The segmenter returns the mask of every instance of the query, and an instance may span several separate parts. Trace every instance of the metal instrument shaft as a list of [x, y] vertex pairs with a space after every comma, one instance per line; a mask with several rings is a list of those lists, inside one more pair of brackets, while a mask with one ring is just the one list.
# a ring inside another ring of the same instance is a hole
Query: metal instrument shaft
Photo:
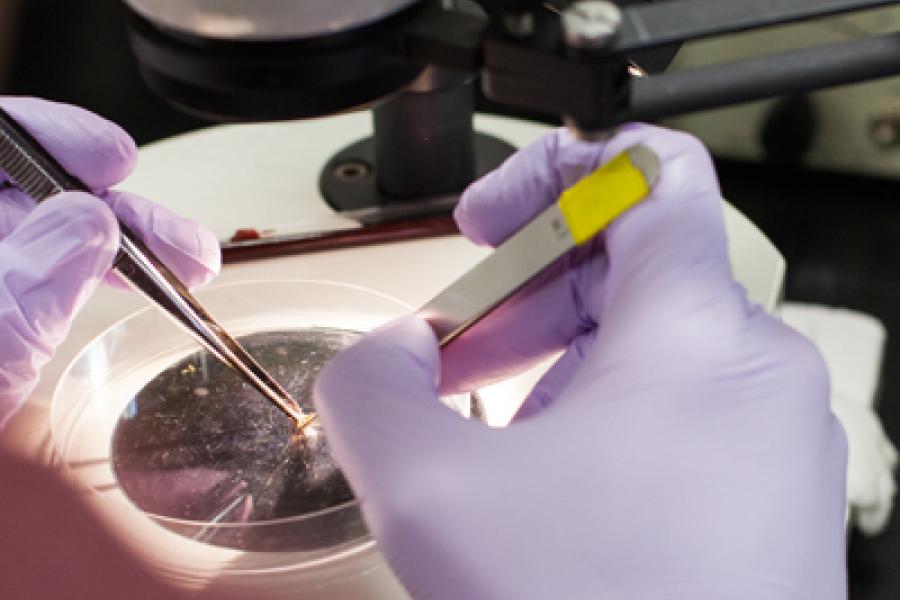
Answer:
[[[119, 221], [120, 237], [120, 248], [112, 266], [135, 289], [143, 294], [193, 336], [214, 355], [237, 370], [247, 381], [297, 423], [298, 428], [303, 428], [315, 418], [315, 414], [306, 414], [278, 382], [274, 380], [206, 310], [174, 274], [141, 240], [127, 225]], [[5, 111], [0, 108], [0, 166], [14, 183], [38, 203], [65, 190], [93, 193], [84, 183], [67, 172], [40, 143]]]

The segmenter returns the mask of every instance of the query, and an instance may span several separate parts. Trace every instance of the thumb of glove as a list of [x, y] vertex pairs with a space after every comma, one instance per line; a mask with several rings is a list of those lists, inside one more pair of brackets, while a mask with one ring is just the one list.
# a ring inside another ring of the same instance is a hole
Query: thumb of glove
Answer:
[[369, 335], [331, 360], [319, 376], [314, 393], [315, 402], [335, 458], [347, 476], [357, 496], [376, 501], [402, 491], [419, 467], [427, 468], [460, 447], [461, 441], [472, 434], [479, 424], [466, 421], [439, 402], [438, 383], [440, 358], [437, 340], [428, 325], [418, 317], [410, 316], [397, 320]]

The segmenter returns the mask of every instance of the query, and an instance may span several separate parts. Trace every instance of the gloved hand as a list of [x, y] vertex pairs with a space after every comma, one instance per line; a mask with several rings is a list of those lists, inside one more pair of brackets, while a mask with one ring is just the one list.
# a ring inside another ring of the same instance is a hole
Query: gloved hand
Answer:
[[[368, 523], [392, 567], [415, 599], [753, 599], [845, 599], [844, 487], [846, 448], [843, 432], [828, 407], [828, 379], [821, 359], [809, 342], [749, 302], [730, 271], [717, 178], [707, 153], [693, 137], [648, 126], [630, 125], [606, 144], [579, 143], [564, 132], [554, 133], [522, 151], [467, 191], [456, 214], [464, 233], [477, 242], [496, 245], [583, 176], [632, 145], [648, 144], [662, 160], [662, 176], [650, 197], [612, 224], [589, 248], [572, 253], [501, 309], [450, 346], [441, 360], [435, 338], [424, 322], [411, 316], [369, 336], [331, 361], [317, 382], [317, 404], [336, 457], [351, 482]], [[515, 423], [500, 431], [459, 418], [437, 402], [438, 390], [467, 389], [515, 372], [562, 349], [565, 353], [532, 392]]]
[[136, 159], [136, 148], [129, 136], [116, 125], [81, 109], [32, 98], [0, 98], [0, 105], [53, 154], [62, 165], [103, 199], [84, 193], [62, 193], [37, 206], [0, 171], [0, 428], [34, 389], [40, 371], [69, 330], [70, 322], [109, 269], [118, 247], [118, 231], [113, 212], [138, 233], [155, 253], [190, 287], [207, 282], [220, 268], [220, 254], [216, 238], [202, 226], [179, 217], [159, 205], [123, 192], [105, 191], [130, 174]]

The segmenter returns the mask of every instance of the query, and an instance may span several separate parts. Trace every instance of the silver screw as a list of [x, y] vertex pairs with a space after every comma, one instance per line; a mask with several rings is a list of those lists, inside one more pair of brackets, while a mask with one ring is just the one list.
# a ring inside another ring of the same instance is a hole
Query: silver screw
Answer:
[[565, 41], [570, 47], [596, 49], [608, 46], [618, 33], [622, 23], [622, 12], [614, 3], [601, 0], [581, 0], [573, 4], [562, 12], [561, 18]]

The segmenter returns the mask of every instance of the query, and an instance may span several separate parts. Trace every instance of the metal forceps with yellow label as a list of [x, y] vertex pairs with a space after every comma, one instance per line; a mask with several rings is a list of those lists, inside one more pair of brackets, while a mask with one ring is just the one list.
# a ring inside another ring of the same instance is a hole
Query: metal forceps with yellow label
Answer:
[[660, 162], [655, 153], [646, 146], [638, 145], [628, 149], [562, 193], [559, 199], [514, 234], [491, 254], [444, 290], [417, 312], [430, 323], [443, 348], [497, 307], [569, 250], [590, 240], [616, 218], [647, 197], [660, 175]]

